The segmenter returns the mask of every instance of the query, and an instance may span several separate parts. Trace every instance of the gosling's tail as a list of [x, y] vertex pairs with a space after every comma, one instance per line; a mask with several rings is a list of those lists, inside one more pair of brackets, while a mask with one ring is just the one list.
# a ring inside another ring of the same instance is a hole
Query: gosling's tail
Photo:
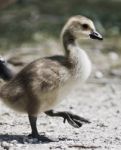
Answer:
[[0, 78], [1, 78], [6, 81], [9, 81], [14, 75], [9, 67], [8, 67], [7, 63], [6, 63], [4, 58], [0, 56]]

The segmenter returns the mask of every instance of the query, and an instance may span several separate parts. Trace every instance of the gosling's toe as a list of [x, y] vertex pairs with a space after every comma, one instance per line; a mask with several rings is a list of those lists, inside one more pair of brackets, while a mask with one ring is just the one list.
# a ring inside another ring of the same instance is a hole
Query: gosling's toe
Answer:
[[80, 128], [83, 124], [84, 123], [90, 123], [90, 121], [77, 115], [72, 114], [68, 112], [64, 113], [66, 114], [64, 118], [64, 124], [66, 120], [67, 120], [69, 124], [76, 128]]

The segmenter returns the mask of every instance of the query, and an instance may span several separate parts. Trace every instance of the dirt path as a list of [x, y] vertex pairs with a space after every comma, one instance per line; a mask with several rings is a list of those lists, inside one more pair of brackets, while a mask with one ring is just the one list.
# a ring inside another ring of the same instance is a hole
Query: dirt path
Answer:
[[48, 117], [43, 114], [39, 116], [38, 121], [38, 128], [41, 134], [45, 134], [50, 138], [58, 140], [58, 142], [48, 143], [41, 143], [36, 141], [36, 139], [32, 141], [33, 140], [28, 140], [27, 136], [30, 132], [30, 128], [27, 116], [22, 114], [18, 114], [7, 108], [1, 103], [0, 116], [0, 150], [6, 149], [7, 150], [48, 150], [50, 149], [57, 150], [61, 149], [66, 150], [83, 150], [81, 149], [88, 150], [120, 150], [121, 148], [121, 101], [121, 96], [120, 92], [121, 88], [121, 80], [117, 79], [112, 79], [107, 83], [103, 83], [102, 81], [94, 83], [87, 83], [81, 88], [76, 89], [74, 93], [64, 100], [62, 104], [60, 104], [56, 110], [68, 110], [80, 115], [91, 120], [91, 124], [85, 124], [79, 129], [72, 128], [68, 123], [64, 124], [62, 119]]

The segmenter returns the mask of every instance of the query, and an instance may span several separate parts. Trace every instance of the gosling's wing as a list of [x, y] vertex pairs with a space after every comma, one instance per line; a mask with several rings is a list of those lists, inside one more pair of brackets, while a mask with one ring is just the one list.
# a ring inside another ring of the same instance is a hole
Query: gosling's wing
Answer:
[[63, 84], [67, 81], [70, 75], [69, 69], [71, 65], [70, 64], [64, 56], [53, 56], [55, 57], [51, 57], [40, 59], [39, 59], [33, 62], [26, 67], [18, 74], [17, 79], [18, 80], [27, 88], [38, 92], [47, 92], [53, 90]]

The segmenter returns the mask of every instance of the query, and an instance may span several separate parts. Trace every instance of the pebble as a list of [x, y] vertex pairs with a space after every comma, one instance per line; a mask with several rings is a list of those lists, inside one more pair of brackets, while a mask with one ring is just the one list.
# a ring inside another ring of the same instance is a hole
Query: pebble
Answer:
[[95, 74], [95, 78], [100, 79], [104, 77], [103, 73], [100, 71], [96, 71]]
[[11, 144], [5, 141], [4, 140], [1, 144], [1, 148], [2, 146], [3, 148], [8, 150], [11, 145], [9, 145]]
[[115, 52], [109, 52], [109, 54], [108, 54], [110, 59], [113, 61], [118, 60], [119, 59], [119, 55]]
[[11, 140], [11, 144], [17, 145], [16, 144], [18, 143], [17, 140], [13, 140], [12, 142]]

